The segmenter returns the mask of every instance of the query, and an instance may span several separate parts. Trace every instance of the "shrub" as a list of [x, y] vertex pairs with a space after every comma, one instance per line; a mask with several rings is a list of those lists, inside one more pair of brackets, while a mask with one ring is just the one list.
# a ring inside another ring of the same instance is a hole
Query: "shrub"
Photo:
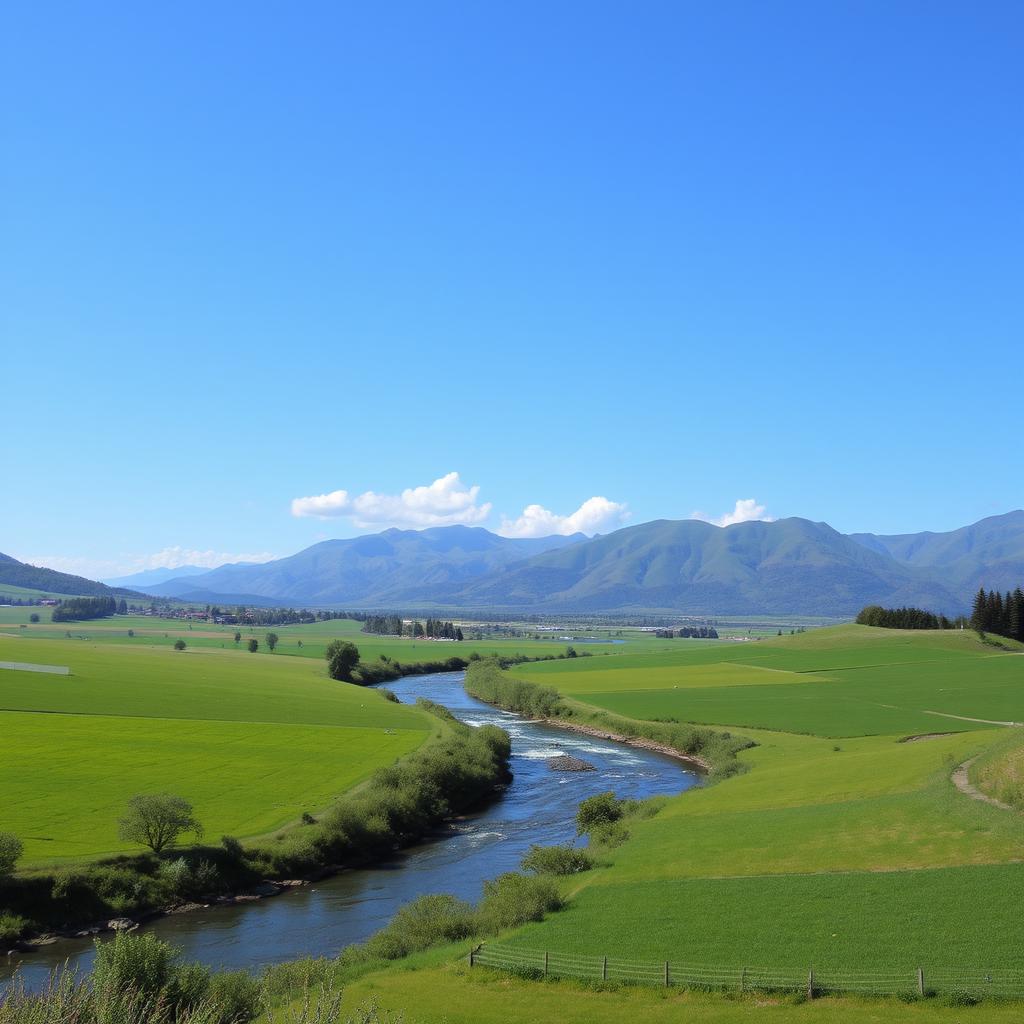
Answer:
[[132, 992], [143, 997], [155, 999], [164, 993], [172, 979], [175, 971], [175, 954], [171, 947], [150, 934], [132, 935], [121, 932], [111, 941], [95, 943], [96, 953], [92, 979], [94, 989], [99, 993], [110, 995]]
[[585, 850], [569, 846], [554, 846], [546, 847], [533, 845], [523, 859], [521, 865], [523, 869], [538, 875], [568, 875], [590, 870], [593, 866], [593, 857]]
[[244, 857], [245, 852], [242, 843], [236, 838], [232, 836], [226, 835], [221, 837], [221, 844], [226, 853], [232, 860], [241, 861]]
[[215, 973], [210, 980], [208, 999], [209, 1003], [216, 1012], [218, 1024], [244, 1024], [256, 1018], [262, 1010], [264, 1004], [262, 983], [244, 971]]
[[577, 834], [582, 835], [590, 833], [597, 829], [605, 828], [623, 817], [622, 801], [616, 798], [613, 792], [609, 791], [588, 798], [581, 802], [577, 811], [576, 818]]
[[[448, 894], [423, 895], [401, 908], [387, 927], [379, 935], [387, 934], [396, 939], [404, 949], [400, 956], [441, 943], [463, 940], [475, 932], [475, 911], [471, 905]], [[373, 948], [374, 939], [368, 945]], [[386, 959], [396, 958], [389, 955]]]
[[323, 958], [305, 958], [305, 959], [272, 965], [265, 970], [263, 976], [263, 987], [267, 996], [273, 998], [291, 995], [298, 991], [309, 991], [329, 986], [333, 979], [335, 968], [334, 962]]
[[6, 951], [7, 947], [17, 941], [26, 929], [28, 922], [25, 918], [14, 914], [0, 913], [0, 951]]
[[175, 641], [173, 646], [176, 651], [182, 651], [186, 649], [187, 645], [184, 640], [179, 638]]
[[17, 860], [21, 857], [23, 850], [23, 844], [13, 833], [0, 832], [0, 878], [10, 874], [13, 870]]
[[496, 933], [528, 922], [541, 920], [546, 913], [560, 909], [564, 902], [554, 881], [547, 876], [531, 877], [510, 871], [484, 883], [484, 896], [479, 908], [480, 929], [488, 933]]

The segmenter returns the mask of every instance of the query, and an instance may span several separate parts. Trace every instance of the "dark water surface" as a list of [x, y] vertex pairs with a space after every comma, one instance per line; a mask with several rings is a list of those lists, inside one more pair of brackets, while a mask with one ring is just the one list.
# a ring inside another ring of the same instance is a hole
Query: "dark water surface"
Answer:
[[[516, 868], [530, 845], [563, 843], [575, 838], [574, 817], [578, 802], [591, 795], [613, 789], [619, 797], [639, 798], [680, 792], [699, 784], [701, 777], [670, 757], [541, 725], [472, 699], [463, 689], [463, 672], [404, 678], [387, 686], [405, 703], [422, 696], [448, 707], [456, 717], [472, 725], [497, 724], [511, 733], [513, 781], [501, 798], [480, 812], [440, 830], [435, 838], [395, 856], [393, 861], [372, 868], [353, 870], [261, 902], [210, 909], [157, 919], [144, 928], [179, 947], [186, 960], [198, 960], [215, 968], [256, 970], [274, 963], [309, 956], [334, 956], [348, 943], [363, 941], [386, 924], [401, 905], [426, 893], [448, 892], [474, 901], [481, 896], [483, 881]], [[87, 970], [93, 958], [92, 941], [63, 940], [36, 953], [0, 958], [0, 982], [17, 968], [31, 988], [43, 984], [53, 968], [66, 962]], [[572, 754], [597, 766], [594, 772], [568, 773], [550, 771], [545, 760], [560, 753]]]

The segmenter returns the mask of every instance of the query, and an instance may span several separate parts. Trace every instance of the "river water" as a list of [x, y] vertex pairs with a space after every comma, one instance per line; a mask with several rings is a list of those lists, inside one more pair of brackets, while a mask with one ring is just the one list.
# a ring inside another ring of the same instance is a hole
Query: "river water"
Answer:
[[[334, 956], [348, 943], [363, 941], [386, 924], [401, 905], [423, 894], [445, 892], [474, 901], [480, 897], [484, 881], [516, 868], [531, 844], [549, 845], [574, 839], [574, 814], [580, 800], [611, 789], [620, 797], [638, 798], [677, 793], [700, 784], [700, 776], [675, 759], [660, 754], [541, 725], [475, 700], [463, 689], [463, 672], [404, 678], [387, 686], [405, 703], [422, 696], [448, 707], [457, 718], [471, 725], [497, 724], [511, 734], [513, 781], [501, 797], [480, 812], [441, 828], [432, 839], [399, 854], [386, 864], [350, 871], [260, 902], [223, 907], [160, 918], [144, 928], [179, 947], [185, 960], [196, 960], [218, 969], [258, 970], [270, 964], [310, 956]], [[92, 941], [64, 939], [35, 953], [0, 958], [0, 983], [18, 969], [28, 987], [43, 985], [52, 969], [65, 963], [87, 970], [93, 958]], [[594, 764], [597, 771], [572, 773], [550, 771], [545, 760], [564, 752]]]

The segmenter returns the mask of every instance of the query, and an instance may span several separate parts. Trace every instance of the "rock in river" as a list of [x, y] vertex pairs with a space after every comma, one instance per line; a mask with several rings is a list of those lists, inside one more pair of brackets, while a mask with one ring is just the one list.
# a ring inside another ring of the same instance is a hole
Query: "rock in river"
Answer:
[[547, 765], [551, 770], [572, 772], [591, 771], [595, 770], [595, 766], [587, 762], [569, 755], [560, 755], [547, 760]]

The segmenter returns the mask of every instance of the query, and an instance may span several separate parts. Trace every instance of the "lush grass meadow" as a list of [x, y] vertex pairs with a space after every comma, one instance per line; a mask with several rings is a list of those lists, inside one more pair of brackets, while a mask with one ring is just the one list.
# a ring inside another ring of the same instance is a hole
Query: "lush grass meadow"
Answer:
[[[967, 633], [907, 633], [848, 626], [750, 643], [671, 644], [591, 659], [515, 666], [508, 674], [556, 689], [592, 712], [607, 709], [630, 717], [704, 722], [742, 732], [757, 744], [738, 755], [749, 770], [672, 799], [652, 818], [630, 821], [628, 841], [602, 853], [600, 867], [562, 881], [568, 908], [502, 937], [504, 943], [535, 950], [725, 967], [867, 971], [1024, 971], [1024, 817], [971, 799], [951, 785], [954, 767], [975, 757], [979, 777], [1017, 775], [1022, 731], [964, 719], [1024, 720], [1024, 661], [1011, 643], [998, 649]], [[505, 1020], [512, 1006], [517, 1020], [612, 1021], [635, 1012], [647, 1020], [1001, 1021], [1019, 1018], [1020, 1006], [944, 1007], [934, 1000], [909, 1006], [897, 1000], [828, 999], [800, 1006], [784, 995], [740, 998], [623, 988], [606, 993], [565, 981], [531, 982], [485, 969], [471, 971], [448, 955], [398, 966], [350, 981], [352, 999], [372, 998], [385, 1008], [415, 1008], [415, 1021]]]
[[758, 728], [835, 737], [957, 731], [986, 727], [968, 717], [1000, 722], [1024, 722], [1024, 665], [1013, 642], [1005, 641], [1008, 651], [980, 642], [974, 633], [955, 631], [917, 634], [849, 626], [743, 644], [726, 642], [697, 649], [678, 647], [662, 653], [626, 654], [606, 659], [522, 666], [515, 671], [520, 678], [552, 687], [584, 703], [635, 718]]
[[85, 858], [128, 849], [117, 837], [117, 820], [130, 796], [139, 792], [173, 791], [191, 800], [210, 837], [261, 835], [327, 805], [334, 796], [369, 776], [374, 769], [416, 749], [438, 727], [435, 720], [415, 709], [387, 702], [381, 694], [329, 680], [322, 663], [246, 652], [119, 645], [0, 636], [0, 660], [69, 666], [71, 674], [59, 675], [0, 669], [0, 730], [3, 737], [4, 785], [3, 829], [19, 835], [25, 843], [25, 864]]

